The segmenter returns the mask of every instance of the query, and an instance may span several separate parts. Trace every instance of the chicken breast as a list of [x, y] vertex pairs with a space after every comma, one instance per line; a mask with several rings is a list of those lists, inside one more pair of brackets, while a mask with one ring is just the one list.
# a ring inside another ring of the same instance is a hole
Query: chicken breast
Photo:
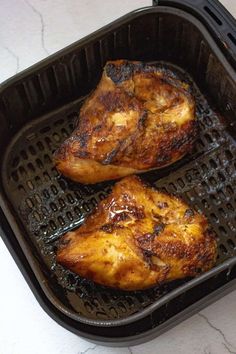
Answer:
[[83, 183], [95, 183], [107, 180], [119, 178], [127, 175], [165, 166], [174, 162], [182, 157], [191, 150], [196, 133], [195, 103], [190, 93], [189, 86], [175, 78], [174, 74], [167, 70], [139, 62], [131, 62], [124, 59], [106, 63], [101, 80], [94, 92], [87, 98], [81, 109], [77, 125], [71, 136], [62, 144], [55, 154], [55, 162], [58, 170], [66, 176], [75, 181]]
[[180, 199], [147, 186], [136, 176], [129, 176], [117, 182], [108, 198], [102, 201], [91, 215], [85, 221], [81, 227], [64, 235], [61, 240], [57, 255], [57, 261], [74, 272], [97, 283], [111, 287], [127, 290], [138, 290], [148, 288], [161, 283], [190, 276], [193, 277], [210, 269], [216, 263], [217, 247], [213, 232], [209, 228], [208, 222], [204, 216], [196, 212]]

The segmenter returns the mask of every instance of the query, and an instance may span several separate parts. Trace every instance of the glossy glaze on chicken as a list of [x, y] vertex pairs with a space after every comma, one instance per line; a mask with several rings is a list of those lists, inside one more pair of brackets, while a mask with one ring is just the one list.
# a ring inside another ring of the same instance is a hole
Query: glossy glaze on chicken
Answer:
[[128, 176], [117, 182], [108, 198], [102, 201], [91, 215], [87, 218], [82, 226], [75, 230], [67, 233], [62, 237], [59, 249], [57, 253], [57, 261], [74, 272], [97, 283], [111, 287], [127, 290], [133, 290], [144, 289], [165, 282], [190, 276], [193, 277], [210, 269], [215, 264], [217, 252], [216, 242], [205, 216], [196, 212], [180, 199], [146, 186], [137, 176]]
[[78, 122], [72, 135], [61, 146], [55, 154], [55, 162], [58, 169], [61, 173], [75, 181], [86, 183], [95, 183], [106, 180], [119, 178], [123, 176], [169, 165], [182, 157], [191, 150], [196, 133], [195, 103], [187, 83], [179, 81], [171, 71], [139, 62], [120, 60], [106, 63], [102, 77], [96, 89], [86, 100], [81, 109]]

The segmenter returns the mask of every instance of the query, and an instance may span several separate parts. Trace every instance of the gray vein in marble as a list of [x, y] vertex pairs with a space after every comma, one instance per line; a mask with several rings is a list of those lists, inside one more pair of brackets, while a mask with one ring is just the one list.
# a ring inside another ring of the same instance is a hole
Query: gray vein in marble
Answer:
[[[236, 351], [234, 351], [230, 350], [230, 349], [227, 344], [223, 342], [222, 345], [223, 343], [223, 345], [229, 353], [236, 354]], [[232, 348], [232, 345], [231, 346]]]
[[45, 32], [45, 25], [44, 20], [42, 15], [28, 0], [24, 0], [24, 1], [32, 10], [35, 14], [37, 14], [40, 19], [41, 25], [41, 44], [43, 49], [48, 56], [50, 54], [46, 47], [45, 46], [44, 34]]
[[19, 69], [19, 57], [10, 49], [6, 46], [3, 46], [4, 49], [16, 60], [16, 69], [15, 74], [18, 73]]
[[132, 354], [133, 354], [132, 349], [129, 347], [127, 347], [129, 353]]
[[233, 348], [234, 350], [234, 347], [227, 339], [225, 335], [222, 331], [223, 330], [221, 330], [212, 324], [207, 317], [208, 316], [203, 315], [202, 313], [198, 313], [198, 315], [206, 321], [209, 326], [220, 334], [224, 340], [225, 343], [222, 343], [225, 347], [230, 353], [236, 354], [236, 352], [234, 351], [229, 351], [229, 350], [228, 346]]
[[92, 351], [96, 349], [97, 345], [92, 346], [94, 347], [90, 347], [85, 350], [86, 351], [78, 352], [78, 354], [84, 354], [88, 352], [88, 351]]

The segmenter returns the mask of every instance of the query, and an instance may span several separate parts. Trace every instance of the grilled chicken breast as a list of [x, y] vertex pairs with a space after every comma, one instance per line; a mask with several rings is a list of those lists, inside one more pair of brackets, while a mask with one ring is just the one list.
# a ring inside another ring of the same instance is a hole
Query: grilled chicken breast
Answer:
[[165, 282], [190, 276], [192, 277], [208, 270], [215, 264], [217, 252], [216, 240], [204, 216], [194, 211], [180, 199], [147, 186], [136, 176], [129, 176], [117, 182], [108, 198], [102, 201], [81, 227], [64, 235], [61, 240], [57, 255], [57, 261], [74, 272], [97, 283], [111, 287], [127, 290], [133, 290], [144, 289]]
[[75, 181], [83, 183], [95, 183], [106, 180], [119, 178], [131, 174], [155, 168], [160, 168], [174, 162], [190, 151], [196, 134], [195, 104], [187, 84], [178, 80], [170, 71], [139, 62], [131, 62], [124, 60], [117, 60], [106, 64], [101, 80], [94, 92], [90, 95], [82, 106], [77, 124], [73, 133], [61, 146], [55, 153], [55, 162], [58, 169], [61, 173]]

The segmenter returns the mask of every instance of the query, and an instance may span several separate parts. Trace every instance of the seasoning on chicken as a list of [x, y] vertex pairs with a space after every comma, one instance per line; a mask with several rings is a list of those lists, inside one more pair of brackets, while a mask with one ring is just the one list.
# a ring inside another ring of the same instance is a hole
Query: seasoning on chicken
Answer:
[[188, 85], [177, 79], [171, 71], [139, 62], [121, 60], [106, 63], [102, 77], [96, 89], [86, 100], [82, 106], [77, 124], [72, 134], [60, 147], [55, 154], [55, 162], [58, 170], [66, 176], [75, 181], [83, 183], [96, 183], [101, 181], [119, 178], [127, 175], [165, 166], [175, 162], [191, 150], [196, 134], [195, 104]]
[[92, 280], [97, 283], [111, 287], [127, 290], [136, 290], [148, 288], [166, 282], [187, 277], [193, 277], [212, 268], [216, 260], [217, 250], [216, 241], [206, 219], [203, 215], [196, 212], [180, 199], [147, 186], [136, 176], [129, 176], [117, 182], [108, 198], [102, 201], [91, 215], [85, 221], [81, 227], [64, 235], [57, 253], [57, 261], [63, 265], [81, 276]]

